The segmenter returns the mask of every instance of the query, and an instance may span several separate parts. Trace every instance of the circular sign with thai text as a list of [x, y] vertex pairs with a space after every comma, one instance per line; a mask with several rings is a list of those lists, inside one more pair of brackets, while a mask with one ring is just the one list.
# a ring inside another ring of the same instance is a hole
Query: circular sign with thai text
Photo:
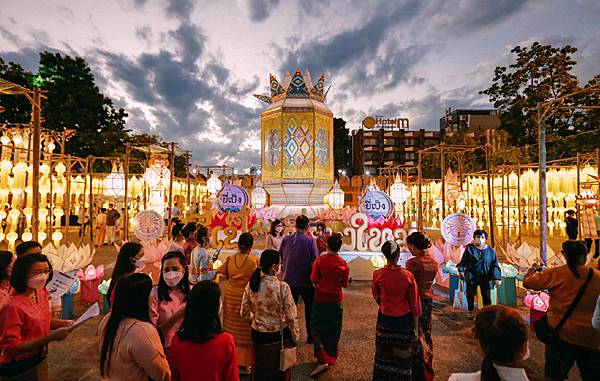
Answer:
[[462, 213], [457, 213], [446, 216], [441, 226], [441, 233], [445, 240], [452, 245], [457, 246], [463, 246], [469, 243], [473, 238], [473, 234], [475, 230], [475, 225], [471, 218], [467, 215]]
[[150, 241], [156, 239], [162, 235], [165, 228], [165, 224], [161, 215], [153, 210], [146, 210], [137, 214], [133, 220], [133, 231], [136, 237], [142, 241]]
[[381, 217], [385, 218], [389, 218], [392, 214], [394, 210], [394, 205], [393, 203], [387, 194], [381, 191], [367, 189], [363, 196], [359, 205], [359, 211], [366, 214], [372, 218], [377, 219]]
[[249, 196], [247, 192], [243, 187], [236, 185], [226, 183], [217, 195], [217, 203], [220, 211], [225, 212], [239, 212], [245, 206], [249, 205]]

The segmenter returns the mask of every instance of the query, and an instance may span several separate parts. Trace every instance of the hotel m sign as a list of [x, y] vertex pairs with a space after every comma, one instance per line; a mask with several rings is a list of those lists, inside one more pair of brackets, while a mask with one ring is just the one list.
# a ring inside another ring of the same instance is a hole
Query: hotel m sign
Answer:
[[396, 128], [409, 130], [409, 118], [387, 118], [380, 116], [371, 117], [373, 116], [367, 116], [362, 122], [363, 127], [370, 129], [378, 128], [383, 129], [392, 129]]

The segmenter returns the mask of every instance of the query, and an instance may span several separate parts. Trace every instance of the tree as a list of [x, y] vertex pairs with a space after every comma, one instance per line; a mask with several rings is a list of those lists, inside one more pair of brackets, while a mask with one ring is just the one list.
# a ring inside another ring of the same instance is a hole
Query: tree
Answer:
[[[31, 104], [24, 96], [6, 95], [0, 95], [0, 106], [4, 108], [4, 112], [0, 113], [0, 122], [23, 123], [27, 123], [30, 121], [31, 113]], [[1, 57], [0, 59], [0, 78], [21, 86], [28, 87], [32, 74], [24, 70], [22, 66], [13, 62], [6, 63]]]
[[347, 175], [351, 175], [351, 139], [349, 131], [346, 127], [346, 122], [341, 118], [333, 118], [333, 126], [334, 166], [335, 174], [340, 170], [345, 171]]
[[79, 157], [94, 156], [112, 156], [122, 150], [128, 132], [125, 128], [127, 113], [121, 108], [117, 110], [114, 106], [112, 100], [101, 93], [94, 81], [94, 77], [89, 67], [83, 58], [64, 56], [58, 53], [41, 52], [38, 73], [32, 80], [47, 91], [48, 99], [43, 103], [42, 114], [44, 121], [43, 128], [59, 131], [66, 129], [74, 129], [77, 133], [68, 141], [66, 152]]
[[[534, 109], [538, 103], [550, 100], [572, 92], [578, 88], [576, 76], [570, 72], [576, 63], [571, 56], [578, 50], [570, 45], [558, 48], [536, 42], [530, 47], [517, 46], [510, 51], [517, 56], [515, 62], [507, 67], [496, 67], [492, 85], [479, 93], [488, 95], [495, 107], [500, 109], [501, 127], [510, 133], [510, 140], [513, 145], [521, 146], [537, 142], [537, 126], [535, 121], [536, 113]], [[568, 134], [573, 132], [571, 120], [573, 112], [566, 111], [555, 114], [548, 119], [548, 134]]]

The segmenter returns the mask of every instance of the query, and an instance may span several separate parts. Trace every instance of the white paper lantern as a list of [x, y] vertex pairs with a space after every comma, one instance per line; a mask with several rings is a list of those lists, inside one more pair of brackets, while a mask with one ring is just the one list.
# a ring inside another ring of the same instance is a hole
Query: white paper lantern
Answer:
[[255, 208], [263, 208], [266, 204], [267, 197], [267, 193], [263, 187], [261, 182], [259, 180], [252, 192], [252, 198], [251, 196], [252, 206]]
[[213, 173], [212, 173], [210, 178], [208, 179], [207, 184], [207, 190], [213, 195], [217, 193], [221, 190], [222, 186], [222, 184], [219, 178]]
[[345, 196], [343, 191], [340, 187], [338, 181], [336, 180], [332, 188], [327, 196], [328, 205], [334, 210], [338, 210], [344, 207], [344, 196]]
[[410, 197], [410, 193], [405, 183], [403, 183], [398, 175], [396, 174], [394, 182], [390, 187], [389, 192], [390, 199], [396, 204], [402, 204]]
[[125, 193], [125, 179], [124, 175], [121, 170], [116, 168], [118, 167], [113, 162], [112, 170], [110, 174], [105, 178], [105, 185], [104, 187], [105, 191], [105, 195], [113, 197], [124, 197]]

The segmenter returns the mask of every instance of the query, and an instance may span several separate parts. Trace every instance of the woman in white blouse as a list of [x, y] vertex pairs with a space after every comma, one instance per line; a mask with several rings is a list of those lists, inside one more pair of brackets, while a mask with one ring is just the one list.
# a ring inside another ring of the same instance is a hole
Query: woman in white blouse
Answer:
[[284, 381], [291, 380], [291, 368], [284, 372], [279, 371], [279, 357], [281, 346], [281, 334], [283, 334], [284, 345], [288, 347], [296, 345], [300, 335], [296, 307], [289, 286], [284, 282], [278, 280], [277, 276], [281, 268], [281, 260], [279, 252], [269, 249], [262, 252], [260, 259], [260, 265], [253, 274], [244, 292], [240, 313], [243, 318], [251, 322], [252, 330], [252, 339], [254, 347], [254, 356], [252, 368], [254, 379], [268, 381], [273, 380]]
[[280, 250], [281, 243], [283, 239], [284, 235], [283, 230], [284, 232], [284, 226], [283, 222], [276, 218], [272, 223], [270, 229], [269, 234], [267, 234], [267, 249], [272, 249], [278, 251]]
[[475, 336], [485, 357], [483, 362], [481, 371], [474, 373], [456, 373], [451, 375], [448, 381], [527, 381], [528, 377], [523, 367], [525, 361], [529, 357], [528, 332], [528, 327], [516, 310], [500, 305], [492, 305], [484, 308], [476, 315], [474, 326]]

